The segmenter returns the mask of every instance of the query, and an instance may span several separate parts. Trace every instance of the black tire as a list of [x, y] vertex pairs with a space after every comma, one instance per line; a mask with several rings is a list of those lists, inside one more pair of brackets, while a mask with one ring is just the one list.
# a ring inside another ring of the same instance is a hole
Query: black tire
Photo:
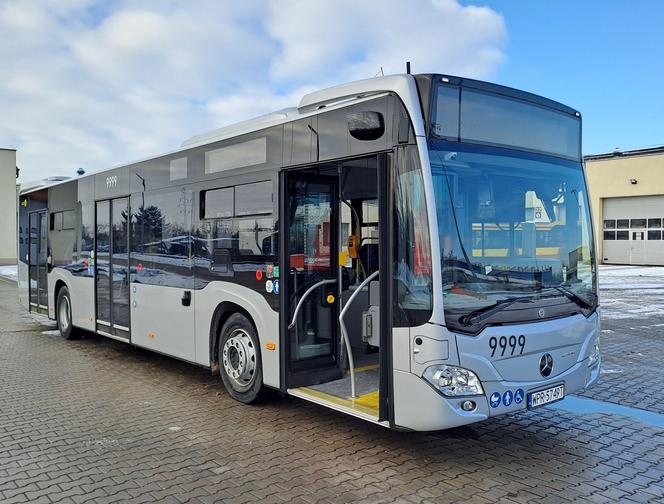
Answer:
[[221, 378], [229, 394], [235, 399], [243, 403], [250, 404], [258, 401], [263, 397], [264, 391], [262, 377], [262, 367], [260, 347], [255, 327], [245, 316], [239, 313], [233, 313], [222, 327], [218, 349], [218, 355]]
[[58, 328], [60, 333], [64, 339], [69, 340], [78, 339], [79, 335], [78, 331], [74, 328], [72, 320], [71, 298], [69, 293], [67, 287], [62, 287], [58, 293], [56, 301], [56, 319]]

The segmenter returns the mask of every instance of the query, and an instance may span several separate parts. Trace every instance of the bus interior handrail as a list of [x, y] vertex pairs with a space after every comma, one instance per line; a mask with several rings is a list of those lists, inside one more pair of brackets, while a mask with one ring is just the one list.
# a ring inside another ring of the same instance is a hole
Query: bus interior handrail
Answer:
[[322, 285], [335, 283], [338, 281], [335, 279], [325, 279], [314, 284], [310, 287], [305, 292], [300, 299], [297, 304], [293, 315], [292, 320], [288, 327], [289, 330], [293, 328], [296, 323], [297, 317], [305, 299], [308, 297], [311, 292]]
[[353, 301], [362, 289], [380, 273], [376, 271], [368, 276], [354, 291], [345, 304], [339, 316], [339, 321], [341, 330], [348, 356], [351, 379], [351, 397], [356, 399], [355, 376], [354, 361], [350, 341], [343, 318]]

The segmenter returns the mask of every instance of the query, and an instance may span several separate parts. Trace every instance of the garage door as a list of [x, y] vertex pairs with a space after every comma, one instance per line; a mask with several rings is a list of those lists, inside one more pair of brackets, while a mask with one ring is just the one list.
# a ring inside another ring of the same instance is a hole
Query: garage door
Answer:
[[615, 264], [633, 264], [664, 265], [664, 244], [662, 233], [664, 222], [664, 196], [642, 196], [640, 197], [608, 198], [603, 200], [603, 262]]

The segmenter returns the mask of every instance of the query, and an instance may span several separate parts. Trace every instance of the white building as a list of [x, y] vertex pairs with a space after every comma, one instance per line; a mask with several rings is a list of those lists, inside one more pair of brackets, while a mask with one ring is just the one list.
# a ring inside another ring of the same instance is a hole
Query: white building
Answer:
[[16, 217], [17, 213], [16, 178], [16, 151], [12, 149], [6, 149], [0, 148], [0, 265], [16, 264], [16, 255], [17, 251], [16, 236]]

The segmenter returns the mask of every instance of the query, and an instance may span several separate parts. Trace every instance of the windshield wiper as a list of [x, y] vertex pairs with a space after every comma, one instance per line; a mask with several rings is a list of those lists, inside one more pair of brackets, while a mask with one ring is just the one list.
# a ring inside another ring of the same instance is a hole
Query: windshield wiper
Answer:
[[585, 299], [577, 294], [571, 289], [562, 285], [557, 286], [550, 286], [549, 288], [553, 289], [561, 293], [582, 308], [590, 309], [594, 306], [590, 302]]
[[522, 296], [520, 297], [511, 297], [500, 300], [495, 303], [472, 311], [460, 317], [459, 322], [465, 326], [469, 326], [481, 321], [493, 315], [518, 302], [531, 302], [534, 298], [531, 296]]

